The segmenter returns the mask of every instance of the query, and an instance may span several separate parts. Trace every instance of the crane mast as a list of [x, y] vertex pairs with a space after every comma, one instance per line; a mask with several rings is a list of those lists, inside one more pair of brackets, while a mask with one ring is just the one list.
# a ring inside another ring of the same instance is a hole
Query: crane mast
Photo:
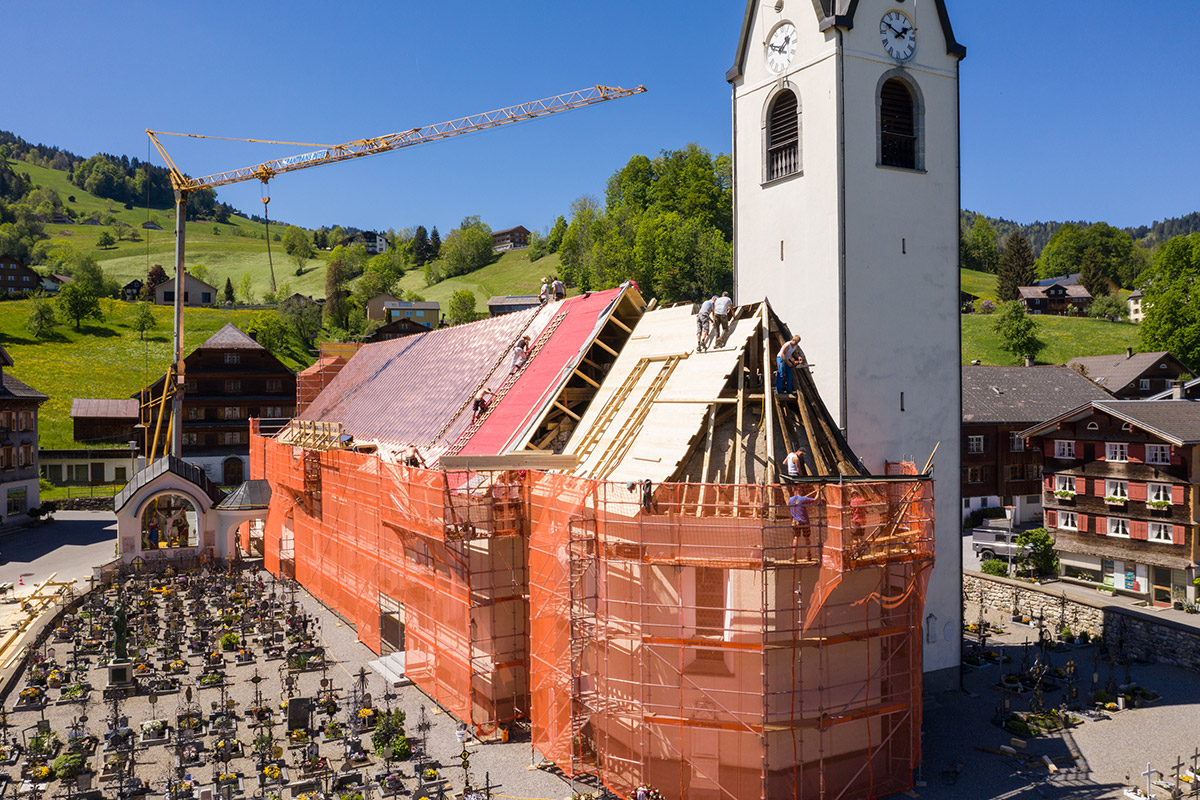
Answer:
[[[176, 210], [174, 337], [174, 386], [169, 386], [173, 373], [169, 371], [163, 391], [171, 391], [171, 412], [169, 432], [171, 454], [178, 458], [182, 455], [183, 400], [186, 383], [183, 347], [183, 300], [186, 281], [185, 248], [186, 204], [190, 192], [256, 179], [266, 183], [280, 174], [364, 157], [546, 116], [646, 92], [642, 85], [630, 89], [597, 85], [590, 88], [395, 133], [328, 146], [314, 145], [318, 150], [198, 178], [187, 177], [177, 166], [160, 141], [159, 136], [180, 136], [190, 138], [229, 138], [146, 130], [148, 136], [166, 163], [175, 194]], [[297, 143], [256, 139], [234, 139], [238, 141], [288, 145]], [[165, 410], [165, 402], [160, 408], [160, 416]]]

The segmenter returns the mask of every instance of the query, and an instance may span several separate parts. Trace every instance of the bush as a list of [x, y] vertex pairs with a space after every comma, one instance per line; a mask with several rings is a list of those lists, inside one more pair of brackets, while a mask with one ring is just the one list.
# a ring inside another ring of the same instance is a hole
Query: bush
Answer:
[[1026, 559], [1039, 574], [1046, 575], [1058, 574], [1059, 561], [1055, 549], [1055, 542], [1053, 537], [1044, 527], [1022, 532], [1017, 538], [1016, 543], [1020, 546], [1026, 548], [1027, 555]]
[[60, 779], [70, 779], [76, 777], [83, 771], [84, 763], [82, 754], [75, 752], [66, 752], [56, 758], [52, 764], [51, 768], [55, 776]]
[[220, 640], [220, 644], [223, 649], [228, 651], [236, 648], [240, 640], [238, 635], [231, 632], [229, 632], [221, 636]]
[[1034, 732], [1024, 720], [1014, 715], [1009, 717], [1005, 724], [1005, 728], [1011, 732], [1025, 738], [1029, 738], [1035, 735]]
[[1002, 577], [1007, 576], [1008, 570], [1008, 566], [1004, 560], [994, 558], [983, 561], [980, 566], [980, 570], [985, 574]]

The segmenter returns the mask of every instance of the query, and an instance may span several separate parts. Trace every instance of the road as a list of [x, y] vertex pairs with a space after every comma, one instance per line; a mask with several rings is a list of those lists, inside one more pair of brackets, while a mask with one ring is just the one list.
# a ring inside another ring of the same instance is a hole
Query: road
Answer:
[[116, 516], [110, 512], [61, 511], [55, 514], [54, 522], [17, 530], [0, 538], [0, 555], [4, 556], [0, 568], [0, 582], [10, 581], [23, 593], [18, 584], [23, 581], [25, 590], [57, 572], [57, 580], [83, 580], [77, 591], [87, 589], [86, 579], [92, 574], [92, 567], [113, 560], [116, 537]]

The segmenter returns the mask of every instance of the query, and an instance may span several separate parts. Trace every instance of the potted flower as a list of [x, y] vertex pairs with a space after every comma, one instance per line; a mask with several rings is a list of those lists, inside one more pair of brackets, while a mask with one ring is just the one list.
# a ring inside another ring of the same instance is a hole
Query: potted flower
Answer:
[[297, 729], [290, 732], [289, 737], [294, 744], [303, 744], [308, 742], [309, 738], [308, 731], [303, 729]]
[[1106, 495], [1104, 499], [1107, 505], [1118, 506], [1124, 505], [1127, 501], [1127, 497], [1111, 495]]
[[181, 674], [186, 672], [188, 667], [186, 662], [180, 659], [176, 659], [170, 662], [169, 667], [170, 672], [174, 674]]
[[273, 782], [281, 779], [281, 770], [279, 766], [274, 764], [268, 764], [263, 768], [262, 773], [265, 780]]
[[428, 767], [421, 773], [424, 780], [429, 781], [435, 781], [439, 779], [439, 773], [434, 767]]
[[324, 734], [327, 739], [336, 739], [342, 736], [341, 724], [333, 720], [329, 720], [324, 727]]
[[51, 688], [57, 688], [61, 687], [66, 679], [66, 677], [62, 670], [56, 669], [51, 670], [46, 677], [46, 683]]
[[1064, 500], [1073, 500], [1076, 495], [1075, 491], [1067, 489], [1059, 489], [1054, 491], [1054, 496], [1059, 499]]

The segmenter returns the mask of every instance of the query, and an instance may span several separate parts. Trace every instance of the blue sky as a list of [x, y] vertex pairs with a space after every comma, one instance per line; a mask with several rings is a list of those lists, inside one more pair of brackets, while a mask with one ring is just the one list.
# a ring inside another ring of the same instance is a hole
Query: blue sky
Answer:
[[[346, 2], [66, 3], [51, 15], [44, 4], [25, 1], [5, 4], [4, 91], [0, 125], [33, 142], [54, 143], [85, 156], [100, 151], [148, 158], [145, 129], [329, 143], [402, 130], [598, 84], [649, 87], [647, 94], [532, 122], [278, 178], [270, 186], [271, 216], [309, 226], [335, 223], [382, 229], [424, 224], [447, 232], [467, 214], [477, 214], [496, 229], [519, 224], [541, 229], [581, 194], [602, 196], [606, 178], [636, 153], [652, 154], [694, 141], [715, 152], [729, 151], [730, 90], [723, 77], [732, 60], [744, 6], [741, 0], [693, 0], [689, 4], [618, 0], [590, 6], [545, 2], [368, 3]], [[1200, 210], [1195, 140], [1200, 124], [1200, 58], [1195, 57], [1196, 6], [1186, 0], [1142, 6], [1111, 0], [1080, 2], [947, 0], [958, 37], [968, 48], [961, 81], [963, 205], [1012, 219], [1102, 219], [1124, 227]], [[196, 175], [245, 166], [301, 149], [176, 139], [167, 144], [182, 169]], [[261, 206], [257, 182], [220, 190], [220, 198], [250, 212]]]

